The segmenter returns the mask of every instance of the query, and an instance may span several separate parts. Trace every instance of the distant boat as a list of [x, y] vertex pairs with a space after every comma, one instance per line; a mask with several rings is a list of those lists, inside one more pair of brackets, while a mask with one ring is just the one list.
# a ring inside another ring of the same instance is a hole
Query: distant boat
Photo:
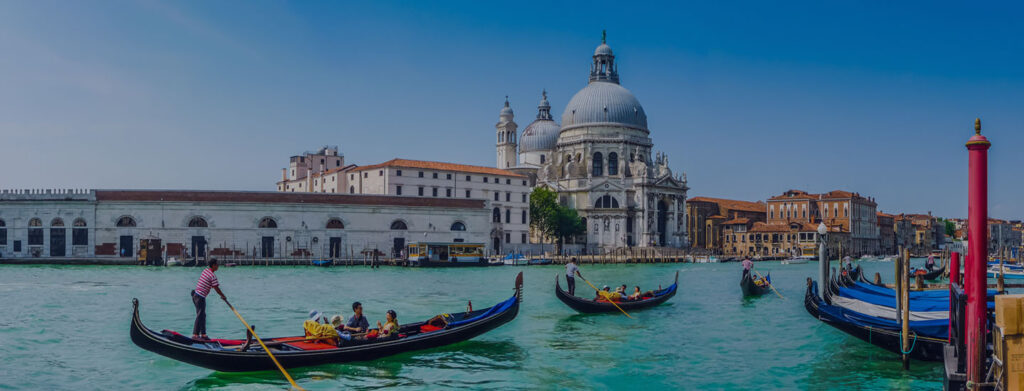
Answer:
[[528, 261], [528, 265], [548, 265], [552, 264], [552, 260], [550, 259], [546, 259], [542, 258], [540, 259], [531, 259]]
[[[1003, 270], [1003, 279], [1024, 279], [1024, 269], [1008, 267], [1004, 265]], [[987, 274], [989, 278], [997, 278], [1000, 273], [1000, 268], [997, 264], [993, 266], [989, 267]]]
[[502, 259], [503, 265], [528, 265], [528, 260], [524, 255], [520, 253], [514, 253], [508, 255]]
[[334, 262], [332, 259], [327, 259], [325, 260], [315, 260], [311, 261], [312, 265], [316, 266], [325, 267], [332, 266]]
[[800, 256], [798, 257], [790, 258], [782, 261], [781, 264], [787, 265], [788, 264], [805, 264], [807, 263], [815, 257], [812, 256]]
[[182, 262], [178, 259], [174, 257], [170, 257], [166, 263], [167, 266], [178, 266], [182, 265]]

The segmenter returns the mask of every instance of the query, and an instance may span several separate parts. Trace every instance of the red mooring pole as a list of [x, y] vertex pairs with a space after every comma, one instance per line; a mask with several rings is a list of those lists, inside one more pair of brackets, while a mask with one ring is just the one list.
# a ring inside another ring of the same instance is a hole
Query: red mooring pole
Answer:
[[959, 284], [960, 264], [960, 253], [955, 251], [950, 253], [949, 272], [950, 308], [951, 310], [949, 318], [949, 325], [948, 330], [950, 331], [947, 342], [952, 343], [952, 335], [954, 314], [952, 312], [953, 305], [952, 301], [956, 299], [953, 295], [953, 284]]
[[969, 384], [979, 385], [983, 380], [983, 373], [985, 330], [987, 277], [986, 273], [987, 247], [987, 152], [991, 144], [980, 132], [981, 128], [980, 119], [975, 119], [975, 133], [965, 145], [969, 152], [969, 156], [968, 257], [965, 263], [965, 281], [968, 291], [966, 338], [968, 353], [967, 377]]

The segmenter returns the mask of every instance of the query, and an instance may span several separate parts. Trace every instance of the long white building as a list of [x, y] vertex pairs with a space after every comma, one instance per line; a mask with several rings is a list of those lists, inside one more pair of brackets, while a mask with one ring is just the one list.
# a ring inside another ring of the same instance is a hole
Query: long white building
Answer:
[[160, 253], [168, 257], [217, 256], [233, 255], [272, 258], [309, 256], [320, 257], [343, 257], [369, 250], [393, 253], [414, 241], [487, 243], [491, 233], [491, 214], [482, 199], [399, 197], [395, 196], [264, 192], [129, 190], [0, 190], [0, 258], [51, 257], [57, 258], [136, 257], [144, 240], [149, 244], [157, 243]]

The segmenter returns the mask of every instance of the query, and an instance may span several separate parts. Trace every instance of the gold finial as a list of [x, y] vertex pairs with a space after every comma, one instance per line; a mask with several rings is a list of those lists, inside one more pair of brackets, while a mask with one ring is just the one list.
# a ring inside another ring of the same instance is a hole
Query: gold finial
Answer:
[[980, 118], [976, 118], [974, 126], [976, 133], [976, 135], [980, 135], [981, 125], [981, 123]]

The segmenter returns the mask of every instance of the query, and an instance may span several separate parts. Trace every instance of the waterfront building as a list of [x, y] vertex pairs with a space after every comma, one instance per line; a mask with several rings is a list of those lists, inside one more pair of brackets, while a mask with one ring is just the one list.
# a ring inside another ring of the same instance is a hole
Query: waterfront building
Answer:
[[767, 200], [768, 213], [767, 224], [783, 224], [793, 222], [804, 222], [811, 223], [824, 222], [830, 231], [834, 229], [837, 233], [848, 233], [850, 240], [843, 249], [844, 253], [853, 255], [876, 254], [880, 251], [876, 204], [873, 198], [865, 197], [857, 193], [840, 190], [834, 190], [827, 193], [813, 194], [800, 190], [789, 190], [780, 195], [772, 197]]
[[646, 114], [638, 99], [627, 89], [620, 85], [619, 70], [611, 47], [603, 39], [592, 55], [588, 84], [571, 98], [563, 111], [560, 125], [554, 122], [546, 91], [542, 93], [536, 120], [525, 128], [518, 141], [515, 136], [517, 125], [507, 99], [499, 114], [496, 150], [497, 167], [514, 169], [536, 179], [536, 184], [556, 191], [562, 204], [576, 209], [587, 225], [586, 246], [594, 250], [599, 248], [605, 250], [630, 246], [654, 246], [685, 247], [688, 243], [686, 224], [686, 195], [688, 189], [685, 174], [675, 175], [670, 168], [667, 154], [654, 151]]
[[269, 192], [117, 190], [74, 190], [20, 191], [0, 190], [0, 258], [47, 257], [61, 258], [136, 257], [144, 243], [168, 257], [240, 256], [266, 258], [311, 257], [346, 257], [374, 250], [387, 254], [399, 251], [410, 241], [485, 243], [490, 235], [490, 214], [481, 199]]
[[[744, 257], [769, 257], [786, 258], [800, 256], [811, 256], [817, 254], [818, 239], [817, 225], [805, 222], [775, 223], [753, 222], [746, 218], [739, 218], [723, 222], [723, 254]], [[840, 243], [848, 242], [849, 234], [834, 228], [834, 235], [830, 235], [828, 248], [831, 254], [838, 254]]]
[[895, 231], [895, 217], [892, 215], [880, 211], [876, 213], [879, 236], [879, 254], [888, 255], [895, 254], [897, 250], [897, 241]]
[[349, 194], [363, 194], [386, 195], [420, 198], [457, 199], [477, 199], [482, 201], [490, 217], [490, 229], [488, 233], [489, 251], [500, 253], [522, 248], [529, 243], [529, 197], [532, 189], [529, 177], [513, 171], [489, 167], [439, 162], [402, 159], [393, 159], [382, 163], [354, 168], [346, 171], [348, 187], [345, 191]]
[[913, 247], [917, 240], [917, 234], [912, 220], [906, 215], [902, 213], [898, 215], [894, 215], [894, 235], [897, 249], [902, 247], [905, 248], [909, 248]]
[[282, 169], [282, 179], [276, 183], [277, 191], [286, 192], [308, 192], [341, 194], [346, 187], [344, 171], [354, 168], [354, 165], [345, 165], [344, 155], [339, 154], [337, 146], [325, 146], [314, 152], [306, 152], [300, 155], [292, 156], [289, 160], [289, 166]]
[[988, 236], [989, 240], [988, 249], [989, 253], [997, 253], [1005, 248], [1009, 249], [1016, 248], [1021, 246], [1021, 232], [1014, 229], [1014, 224], [1005, 220], [990, 218], [988, 221]]
[[688, 232], [687, 236], [691, 242], [691, 248], [708, 250], [713, 253], [721, 253], [725, 250], [723, 232], [723, 225], [738, 224], [748, 225], [758, 222], [766, 222], [766, 207], [764, 202], [754, 202], [707, 197], [694, 197], [688, 199], [686, 205], [686, 214], [689, 221], [687, 225]]

